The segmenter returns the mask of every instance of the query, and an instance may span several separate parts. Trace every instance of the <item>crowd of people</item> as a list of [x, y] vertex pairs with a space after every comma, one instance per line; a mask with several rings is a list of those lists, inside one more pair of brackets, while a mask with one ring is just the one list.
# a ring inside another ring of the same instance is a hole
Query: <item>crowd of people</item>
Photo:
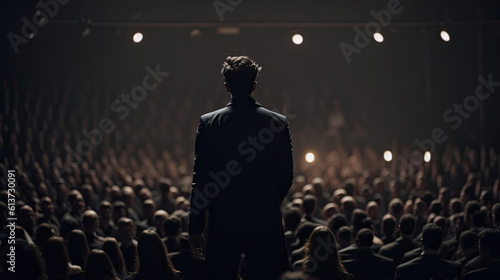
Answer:
[[[188, 231], [194, 138], [199, 115], [226, 104], [229, 96], [221, 94], [206, 102], [198, 102], [194, 91], [167, 96], [150, 96], [146, 101], [129, 108], [131, 117], [113, 120], [114, 130], [99, 137], [95, 130], [104, 116], [112, 118], [109, 107], [120, 92], [110, 84], [97, 91], [91, 86], [76, 87], [30, 86], [22, 88], [14, 82], [4, 82], [2, 92], [5, 99], [0, 117], [0, 221], [1, 279], [203, 279], [204, 259], [190, 250]], [[368, 135], [358, 122], [347, 134], [355, 145], [341, 145], [347, 121], [338, 101], [312, 98], [305, 107], [312, 107], [310, 114], [293, 111], [302, 102], [285, 93], [276, 96], [264, 93], [257, 100], [270, 108], [286, 108], [299, 117], [290, 120], [294, 147], [302, 145], [314, 129], [323, 130], [325, 136], [316, 142], [326, 151], [311, 164], [296, 155], [294, 183], [281, 206], [291, 271], [282, 275], [282, 279], [436, 279], [499, 279], [500, 255], [500, 155], [495, 148], [482, 145], [462, 147], [445, 144], [434, 152], [429, 162], [412, 160], [409, 147], [393, 151], [394, 161], [386, 163], [381, 152], [365, 143]], [[10, 210], [8, 184], [8, 173], [15, 174], [15, 255], [15, 273], [8, 269], [9, 237], [12, 233], [7, 219]], [[244, 257], [240, 265], [239, 278], [249, 279]], [[81, 144], [83, 140], [93, 143], [89, 150]], [[322, 121], [311, 121], [315, 116], [322, 116]]]

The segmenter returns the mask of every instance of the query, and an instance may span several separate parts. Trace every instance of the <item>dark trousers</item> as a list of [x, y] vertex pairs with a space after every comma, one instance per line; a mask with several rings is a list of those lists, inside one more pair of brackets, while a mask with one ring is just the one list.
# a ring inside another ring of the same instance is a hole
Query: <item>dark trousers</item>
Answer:
[[215, 230], [207, 235], [206, 259], [206, 280], [235, 280], [237, 274], [242, 252], [245, 252], [246, 259], [250, 276], [252, 280], [276, 280], [282, 273], [290, 268], [283, 233], [279, 231], [266, 233], [262, 232], [252, 231], [224, 234], [218, 234]]

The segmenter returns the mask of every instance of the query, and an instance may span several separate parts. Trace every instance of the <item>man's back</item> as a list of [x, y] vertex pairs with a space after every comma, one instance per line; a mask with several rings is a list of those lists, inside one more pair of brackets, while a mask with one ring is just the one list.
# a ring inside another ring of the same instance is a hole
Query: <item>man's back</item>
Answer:
[[369, 279], [376, 279], [385, 280], [393, 278], [394, 264], [392, 259], [381, 256], [372, 252], [370, 248], [362, 248], [355, 251], [352, 258], [342, 261], [342, 263], [346, 269], [349, 273], [353, 274], [354, 278], [358, 280]]
[[432, 254], [425, 254], [418, 257], [413, 260], [406, 263], [402, 264], [397, 267], [396, 272], [395, 280], [416, 279], [454, 279], [460, 274], [461, 264], [441, 259], [438, 255]]
[[393, 259], [396, 265], [400, 263], [405, 253], [418, 247], [418, 244], [409, 237], [400, 237], [393, 242], [385, 245], [381, 247], [378, 253], [383, 256]]
[[[280, 203], [288, 191], [293, 179], [291, 145], [287, 122], [285, 117], [264, 108], [249, 96], [233, 99], [225, 108], [203, 115], [200, 120], [197, 134], [194, 185], [207, 200], [211, 200], [209, 205], [210, 219], [210, 225], [224, 232], [275, 228], [280, 224], [276, 222], [280, 215]], [[201, 202], [201, 198], [193, 202]]]

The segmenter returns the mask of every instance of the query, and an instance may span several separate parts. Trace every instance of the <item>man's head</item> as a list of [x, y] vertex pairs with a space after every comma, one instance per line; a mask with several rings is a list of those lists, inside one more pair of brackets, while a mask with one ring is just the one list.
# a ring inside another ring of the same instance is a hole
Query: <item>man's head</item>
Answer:
[[373, 244], [373, 240], [374, 236], [373, 232], [369, 229], [364, 228], [359, 231], [356, 236], [356, 243], [357, 243], [359, 247], [369, 247]]
[[258, 74], [261, 70], [261, 67], [247, 56], [235, 56], [231, 55], [227, 57], [222, 66], [221, 73], [225, 80], [225, 84], [226, 88], [233, 96], [248, 95], [252, 93], [255, 89], [256, 85], [255, 81]]
[[410, 214], [405, 214], [403, 215], [402, 215], [399, 221], [399, 228], [402, 235], [412, 235], [414, 230], [416, 226], [416, 218], [414, 215]]
[[425, 249], [434, 250], [438, 250], [441, 244], [443, 238], [444, 232], [442, 228], [433, 223], [431, 223], [424, 226], [422, 232], [422, 244], [424, 248]]
[[479, 235], [479, 250], [481, 254], [488, 262], [496, 261], [500, 260], [500, 231], [491, 229], [487, 229], [482, 231]]
[[136, 232], [136, 228], [134, 223], [131, 219], [126, 217], [123, 217], [118, 220], [118, 225], [117, 223], [119, 236], [121, 241], [126, 241], [130, 242], [135, 236]]
[[89, 234], [93, 234], [98, 226], [99, 226], [99, 222], [97, 213], [95, 211], [91, 210], [87, 210], [83, 213], [82, 222], [83, 228], [85, 233]]
[[307, 195], [305, 195], [303, 199], [303, 208], [306, 215], [313, 215], [316, 209], [317, 201], [317, 199], [315, 195], [309, 194]]
[[84, 210], [85, 206], [85, 203], [83, 197], [79, 191], [77, 190], [71, 190], [69, 194], [67, 199], [70, 204], [71, 208], [71, 211], [74, 213], [80, 213]]

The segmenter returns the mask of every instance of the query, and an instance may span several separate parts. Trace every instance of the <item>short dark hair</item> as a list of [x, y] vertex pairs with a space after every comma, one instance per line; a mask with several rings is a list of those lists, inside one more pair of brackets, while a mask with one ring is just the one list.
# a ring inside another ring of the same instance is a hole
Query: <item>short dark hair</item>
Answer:
[[350, 227], [346, 226], [342, 226], [338, 231], [337, 233], [338, 239], [342, 241], [347, 242], [351, 240], [353, 235], [353, 231]]
[[471, 230], [466, 230], [460, 234], [459, 242], [460, 246], [464, 249], [469, 249], [477, 246], [478, 238], [478, 234], [475, 232]]
[[440, 246], [443, 238], [444, 232], [442, 228], [433, 223], [431, 223], [424, 226], [422, 232], [422, 244], [425, 248], [433, 250], [437, 250]]
[[342, 213], [337, 213], [328, 219], [328, 228], [336, 235], [338, 230], [343, 226], [347, 226], [348, 224], [348, 222], [346, 216]]
[[171, 216], [167, 218], [164, 223], [164, 229], [166, 236], [177, 236], [181, 227], [182, 222], [180, 218], [176, 216]]
[[397, 224], [397, 222], [394, 216], [390, 214], [386, 214], [382, 219], [382, 230], [385, 236], [390, 237], [395, 231]]
[[309, 194], [307, 195], [305, 195], [303, 199], [303, 208], [305, 213], [308, 214], [312, 214], [315, 208], [317, 203], [317, 199], [316, 196]]
[[255, 61], [251, 60], [248, 56], [230, 55], [225, 60], [222, 66], [221, 73], [225, 80], [226, 84], [229, 88], [232, 94], [250, 94], [253, 89], [253, 84], [258, 74], [262, 69]]
[[285, 225], [288, 229], [292, 229], [293, 230], [297, 228], [300, 223], [301, 219], [301, 215], [300, 210], [296, 207], [290, 207], [290, 208], [286, 210], [283, 216]]
[[373, 239], [374, 235], [372, 231], [370, 229], [364, 228], [360, 230], [359, 231], [356, 236], [356, 241], [358, 242], [359, 246], [366, 247], [370, 247], [373, 243]]
[[491, 257], [496, 259], [500, 257], [500, 231], [492, 229], [487, 229], [482, 231], [479, 235], [479, 244], [481, 251], [482, 252], [483, 252], [487, 249], [489, 250]]
[[412, 214], [407, 213], [407, 214], [402, 215], [399, 221], [399, 225], [401, 233], [407, 235], [411, 235], [413, 232], [415, 228], [416, 224], [416, 219], [414, 215]]

